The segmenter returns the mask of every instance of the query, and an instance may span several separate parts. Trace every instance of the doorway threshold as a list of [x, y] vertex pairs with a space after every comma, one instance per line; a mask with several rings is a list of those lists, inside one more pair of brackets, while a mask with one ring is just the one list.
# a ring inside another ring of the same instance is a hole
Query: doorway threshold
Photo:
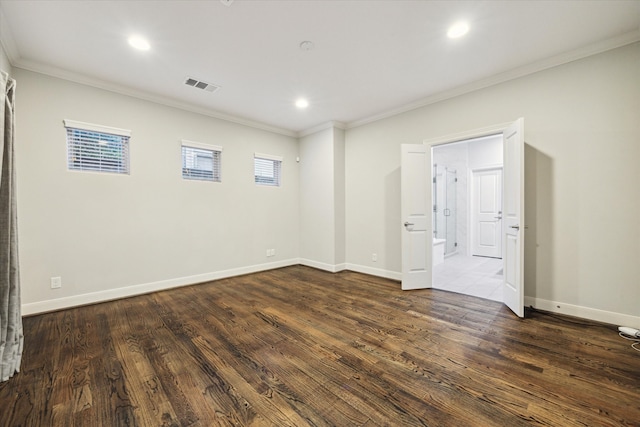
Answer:
[[503, 259], [456, 255], [445, 259], [445, 262], [435, 266], [433, 270], [433, 288], [443, 290], [469, 295], [496, 301], [503, 302]]

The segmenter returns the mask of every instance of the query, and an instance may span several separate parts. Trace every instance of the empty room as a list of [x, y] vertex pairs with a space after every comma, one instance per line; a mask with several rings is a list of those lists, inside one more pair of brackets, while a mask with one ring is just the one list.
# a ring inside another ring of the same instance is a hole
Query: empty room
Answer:
[[640, 417], [640, 1], [377, 1], [265, 0], [63, 1], [0, 0], [0, 85], [2, 132], [0, 205], [0, 426], [639, 426]]

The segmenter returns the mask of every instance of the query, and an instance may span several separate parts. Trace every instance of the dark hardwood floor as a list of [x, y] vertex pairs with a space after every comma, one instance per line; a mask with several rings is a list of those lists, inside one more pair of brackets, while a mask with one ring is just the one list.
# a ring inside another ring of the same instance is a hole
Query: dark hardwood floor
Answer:
[[615, 327], [532, 311], [525, 320], [516, 319], [502, 304], [438, 290], [401, 291], [397, 282], [351, 272], [332, 274], [300, 266], [295, 266], [246, 276], [25, 318], [25, 349], [21, 373], [0, 385], [0, 425], [5, 426], [352, 426], [511, 426], [530, 425], [561, 426], [640, 426], [640, 354], [616, 333]]

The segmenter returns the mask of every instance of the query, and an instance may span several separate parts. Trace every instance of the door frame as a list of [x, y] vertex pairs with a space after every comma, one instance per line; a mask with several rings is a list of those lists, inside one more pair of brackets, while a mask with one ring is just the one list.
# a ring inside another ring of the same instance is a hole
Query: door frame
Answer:
[[[522, 127], [522, 118], [510, 122], [493, 125], [473, 130], [469, 130], [453, 134], [446, 135], [434, 138], [424, 139], [423, 144], [431, 148], [428, 150], [429, 156], [428, 163], [432, 164], [432, 149], [441, 145], [464, 141], [472, 139], [501, 134], [503, 135], [503, 142], [505, 132], [516, 124]], [[513, 310], [517, 316], [524, 317], [524, 305], [517, 310]], [[521, 253], [520, 275], [524, 269], [523, 257]], [[432, 259], [428, 259], [428, 267], [433, 273]], [[506, 159], [503, 159], [503, 192], [504, 190], [504, 171]], [[503, 265], [505, 261], [504, 254], [504, 240], [503, 243]], [[524, 294], [524, 289], [521, 287], [521, 298]], [[522, 188], [522, 197], [524, 197], [524, 188]], [[523, 229], [525, 224], [521, 224]], [[504, 193], [503, 195], [503, 204], [504, 202]], [[521, 279], [521, 286], [523, 284]]]

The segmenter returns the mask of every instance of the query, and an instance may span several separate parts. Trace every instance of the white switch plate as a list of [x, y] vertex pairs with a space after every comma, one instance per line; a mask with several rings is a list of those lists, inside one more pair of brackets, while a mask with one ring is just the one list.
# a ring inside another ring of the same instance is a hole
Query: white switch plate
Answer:
[[53, 289], [61, 288], [62, 284], [61, 277], [51, 277], [50, 282], [52, 290]]
[[373, 262], [377, 262], [377, 255], [378, 254], [374, 253], [372, 255], [372, 260]]

